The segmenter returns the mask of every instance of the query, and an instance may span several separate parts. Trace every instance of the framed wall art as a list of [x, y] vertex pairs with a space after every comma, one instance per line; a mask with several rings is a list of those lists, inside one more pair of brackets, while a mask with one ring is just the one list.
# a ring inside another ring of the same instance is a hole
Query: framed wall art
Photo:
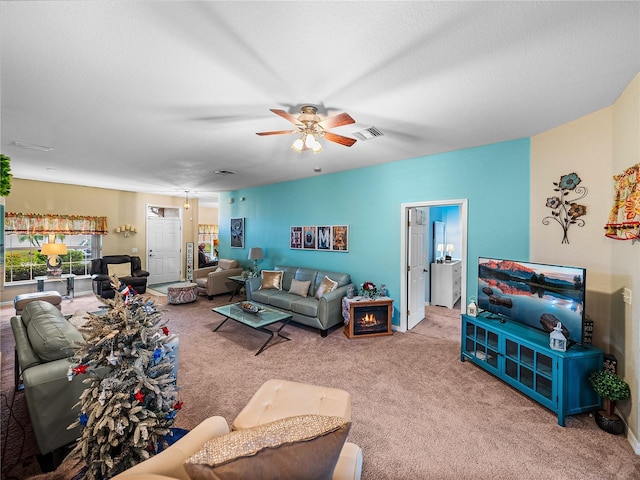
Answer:
[[331, 247], [333, 251], [341, 251], [345, 252], [348, 251], [348, 233], [349, 227], [345, 225], [338, 226], [332, 226], [332, 245]]
[[295, 249], [302, 249], [302, 227], [296, 226], [298, 227], [291, 227], [290, 236], [290, 248]]
[[239, 218], [232, 218], [230, 222], [230, 228], [231, 248], [244, 248], [245, 232], [244, 217]]
[[313, 226], [304, 226], [303, 229], [303, 249], [316, 249], [316, 235], [317, 227]]
[[290, 227], [290, 249], [297, 249], [327, 251], [344, 252], [348, 252], [348, 233], [349, 227], [345, 225], [318, 225], [316, 226], [294, 226]]

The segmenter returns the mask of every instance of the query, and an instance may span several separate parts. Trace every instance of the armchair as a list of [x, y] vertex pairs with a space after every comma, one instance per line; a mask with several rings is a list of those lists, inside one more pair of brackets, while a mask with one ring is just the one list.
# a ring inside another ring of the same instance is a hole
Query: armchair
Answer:
[[198, 269], [194, 271], [194, 282], [198, 285], [197, 290], [199, 294], [206, 295], [210, 301], [215, 296], [213, 295], [231, 292], [235, 289], [235, 284], [229, 280], [229, 276], [236, 276], [241, 274], [243, 269], [239, 264], [238, 260], [224, 259], [220, 259], [217, 266]]
[[111, 255], [92, 260], [90, 272], [92, 280], [92, 287], [95, 294], [103, 298], [114, 298], [115, 292], [111, 284], [111, 280], [110, 276], [115, 274], [121, 282], [132, 287], [138, 294], [146, 293], [147, 279], [149, 272], [142, 270], [140, 256], [118, 255]]

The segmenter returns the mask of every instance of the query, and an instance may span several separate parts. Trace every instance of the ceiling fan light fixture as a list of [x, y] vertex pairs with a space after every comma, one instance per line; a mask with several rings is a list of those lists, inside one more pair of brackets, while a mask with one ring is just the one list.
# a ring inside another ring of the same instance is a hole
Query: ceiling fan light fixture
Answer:
[[311, 147], [314, 154], [319, 152], [322, 151], [322, 145], [318, 141], [314, 139], [314, 145]]
[[303, 140], [304, 135], [295, 140], [291, 146], [292, 149], [299, 153], [302, 152], [305, 147], [305, 143]]

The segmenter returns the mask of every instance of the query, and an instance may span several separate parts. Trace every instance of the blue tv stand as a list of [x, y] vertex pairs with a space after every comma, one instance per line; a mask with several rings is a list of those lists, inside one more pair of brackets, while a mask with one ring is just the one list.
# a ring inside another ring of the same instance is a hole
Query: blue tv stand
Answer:
[[549, 347], [549, 335], [544, 332], [516, 322], [507, 320], [503, 323], [498, 319], [491, 319], [481, 315], [477, 317], [462, 315], [461, 353], [460, 358], [462, 362], [468, 359], [558, 415], [558, 425], [565, 426], [565, 416], [600, 409], [600, 399], [588, 382], [588, 375], [593, 371], [603, 369], [603, 350], [590, 346], [573, 345], [565, 352], [553, 350]]

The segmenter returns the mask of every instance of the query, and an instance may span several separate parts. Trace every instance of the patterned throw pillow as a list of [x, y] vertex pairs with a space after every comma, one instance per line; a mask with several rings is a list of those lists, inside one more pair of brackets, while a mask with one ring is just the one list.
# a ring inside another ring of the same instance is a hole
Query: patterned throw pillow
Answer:
[[325, 276], [323, 280], [317, 290], [315, 296], [319, 300], [323, 295], [332, 291], [337, 288], [338, 283], [330, 279], [329, 277]]
[[303, 415], [286, 418], [248, 429], [234, 431], [214, 438], [205, 443], [200, 451], [193, 455], [183, 466], [192, 480], [216, 480], [260, 478], [262, 480], [298, 479], [313, 480], [327, 480], [331, 479], [341, 451], [350, 429], [351, 423], [340, 417], [313, 415]]
[[303, 297], [307, 297], [310, 284], [310, 281], [303, 281], [292, 279], [291, 286], [289, 290], [289, 293], [301, 296]]
[[271, 289], [282, 290], [282, 283], [283, 271], [275, 271], [263, 270], [261, 273], [261, 284], [260, 289], [264, 290]]

